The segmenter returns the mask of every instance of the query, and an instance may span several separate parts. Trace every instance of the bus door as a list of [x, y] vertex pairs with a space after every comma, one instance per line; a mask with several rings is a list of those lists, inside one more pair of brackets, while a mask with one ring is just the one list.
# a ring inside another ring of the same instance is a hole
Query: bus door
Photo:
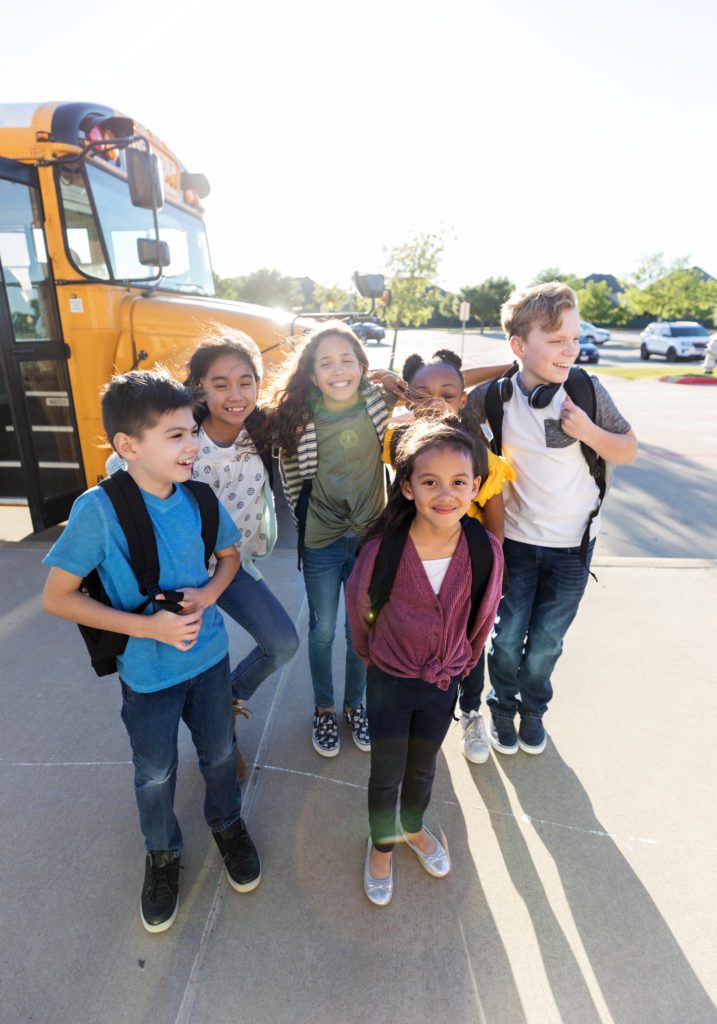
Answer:
[[34, 169], [0, 157], [0, 503], [28, 503], [34, 531], [38, 532], [67, 518], [72, 502], [86, 488], [66, 363], [66, 352], [61, 336], [52, 277], [46, 253], [39, 191]]

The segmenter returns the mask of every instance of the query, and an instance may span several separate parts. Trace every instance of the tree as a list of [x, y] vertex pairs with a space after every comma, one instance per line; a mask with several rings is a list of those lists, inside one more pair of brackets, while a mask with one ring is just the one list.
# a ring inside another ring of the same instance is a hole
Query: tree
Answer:
[[577, 291], [577, 290], [583, 286], [583, 280], [575, 275], [563, 273], [556, 267], [547, 268], [538, 273], [530, 282], [530, 286], [557, 281], [565, 284]]
[[507, 277], [487, 278], [482, 284], [462, 288], [456, 296], [452, 296], [452, 311], [458, 316], [460, 302], [465, 301], [470, 304], [471, 320], [476, 320], [480, 325], [481, 334], [487, 324], [500, 324], [500, 310], [502, 305], [509, 297], [515, 286]]
[[243, 301], [292, 311], [301, 307], [302, 303], [301, 293], [295, 278], [283, 276], [277, 269], [262, 268], [247, 275], [231, 278], [222, 278], [215, 274], [215, 285], [218, 297], [239, 301]]
[[388, 275], [387, 287], [391, 290], [391, 303], [385, 314], [387, 324], [395, 330], [389, 367], [393, 367], [399, 326], [421, 326], [429, 320], [440, 298], [440, 294], [435, 284], [444, 247], [444, 235], [440, 233], [416, 233], [403, 243], [385, 250]]
[[326, 286], [316, 285], [314, 289], [314, 300], [318, 307], [320, 312], [333, 313], [338, 313], [347, 307], [349, 303], [349, 292], [340, 288], [338, 285]]
[[625, 293], [625, 301], [634, 315], [649, 315], [662, 320], [693, 319], [701, 320], [712, 318], [717, 302], [717, 282], [706, 279], [704, 273], [697, 268], [687, 266], [689, 259], [685, 257], [675, 260], [670, 266], [665, 263], [664, 253], [654, 253], [643, 258], [631, 278]]
[[583, 319], [589, 322], [599, 324], [614, 324], [617, 308], [611, 298], [609, 284], [605, 281], [587, 281], [577, 291], [580, 314]]

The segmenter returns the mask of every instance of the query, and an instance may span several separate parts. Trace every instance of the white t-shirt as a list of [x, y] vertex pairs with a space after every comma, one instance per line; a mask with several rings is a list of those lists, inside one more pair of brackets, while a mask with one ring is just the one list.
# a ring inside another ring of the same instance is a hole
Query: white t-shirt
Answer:
[[422, 564], [434, 593], [438, 595], [443, 581], [451, 561], [451, 556], [446, 558], [426, 560], [422, 560]]

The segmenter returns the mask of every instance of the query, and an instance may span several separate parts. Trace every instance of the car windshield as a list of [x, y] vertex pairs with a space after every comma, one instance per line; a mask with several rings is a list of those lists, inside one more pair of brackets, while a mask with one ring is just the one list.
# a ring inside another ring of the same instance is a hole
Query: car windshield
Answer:
[[[144, 281], [154, 278], [155, 268], [142, 265], [138, 259], [137, 240], [155, 238], [151, 211], [132, 206], [127, 182], [107, 171], [88, 163], [85, 170], [62, 168], [59, 179], [68, 251], [75, 267], [89, 276], [105, 280]], [[214, 295], [214, 288], [206, 235], [202, 219], [166, 202], [158, 214], [160, 240], [168, 242], [171, 261], [161, 281], [160, 288], [191, 294]]]
[[707, 330], [699, 325], [687, 325], [683, 326], [672, 326], [670, 332], [672, 337], [707, 337], [708, 333]]

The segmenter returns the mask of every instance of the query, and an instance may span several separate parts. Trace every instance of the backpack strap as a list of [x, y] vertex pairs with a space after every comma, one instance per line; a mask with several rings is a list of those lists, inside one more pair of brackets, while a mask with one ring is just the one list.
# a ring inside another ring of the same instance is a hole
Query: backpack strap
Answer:
[[261, 445], [257, 444], [256, 437], [258, 431], [264, 428], [269, 417], [266, 410], [256, 407], [244, 422], [244, 426], [256, 448], [257, 452], [265, 467], [271, 488], [273, 489], [274, 479], [274, 470], [271, 445]]
[[410, 518], [397, 531], [384, 535], [378, 550], [368, 590], [370, 609], [369, 613], [370, 625], [374, 624], [382, 609], [389, 599], [408, 535], [411, 522]]
[[476, 621], [478, 611], [493, 569], [493, 552], [487, 532], [481, 523], [476, 519], [466, 515], [462, 518], [461, 523], [468, 543], [471, 562], [472, 575], [471, 588], [471, 604], [467, 630], [469, 636], [472, 632]]
[[159, 560], [154, 530], [150, 516], [138, 486], [126, 470], [118, 470], [111, 476], [103, 480], [99, 484], [110, 499], [128, 543], [131, 564], [138, 583], [140, 593], [151, 600], [159, 591]]
[[216, 548], [219, 526], [219, 502], [212, 488], [209, 484], [200, 481], [188, 480], [183, 483], [184, 487], [192, 493], [199, 507], [201, 520], [202, 536], [204, 544], [204, 554], [205, 566], [208, 566], [210, 559]]
[[[584, 565], [587, 560], [587, 551], [590, 540], [590, 532], [593, 522], [600, 510], [606, 492], [607, 482], [606, 461], [591, 448], [580, 441], [581, 452], [598, 489], [598, 503], [590, 515], [580, 543], [580, 556]], [[579, 367], [572, 367], [564, 387], [573, 402], [587, 414], [594, 423], [597, 415], [597, 398], [593, 380], [585, 370]], [[591, 572], [594, 579], [595, 575]]]
[[[506, 389], [501, 382], [508, 381], [520, 370], [516, 361], [502, 377], [493, 379], [489, 384], [485, 396], [485, 410], [486, 418], [492, 434], [490, 447], [494, 454], [498, 456], [502, 455], [502, 436], [503, 406], [507, 398]], [[510, 391], [512, 394], [512, 382]]]

